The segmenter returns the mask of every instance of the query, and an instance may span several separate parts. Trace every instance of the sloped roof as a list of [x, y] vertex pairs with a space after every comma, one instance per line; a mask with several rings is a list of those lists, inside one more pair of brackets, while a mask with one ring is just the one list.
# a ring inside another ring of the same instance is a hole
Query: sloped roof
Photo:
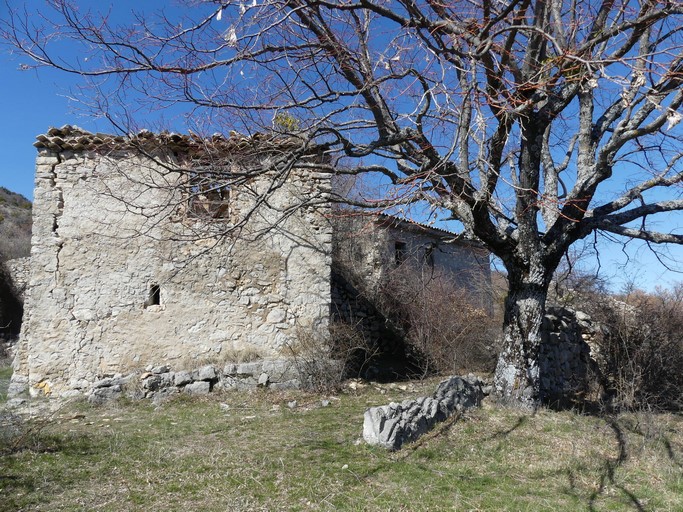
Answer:
[[382, 212], [364, 211], [356, 211], [350, 216], [359, 218], [364, 217], [374, 222], [381, 227], [426, 235], [441, 239], [446, 243], [455, 243], [469, 246], [473, 248], [485, 249], [484, 245], [478, 240], [468, 237], [464, 234], [460, 234], [441, 228], [417, 221], [403, 218]]
[[188, 154], [198, 154], [203, 152], [216, 151], [228, 154], [256, 148], [260, 150], [271, 149], [283, 149], [301, 145], [303, 141], [293, 138], [288, 138], [277, 135], [256, 133], [252, 136], [246, 136], [233, 132], [227, 137], [221, 134], [215, 134], [210, 137], [202, 137], [196, 134], [181, 134], [173, 132], [163, 132], [155, 133], [148, 130], [142, 130], [134, 134], [125, 135], [117, 135], [102, 133], [92, 133], [73, 125], [65, 125], [59, 128], [53, 127], [44, 134], [38, 135], [33, 145], [38, 149], [48, 149], [56, 152], [65, 151], [82, 151], [128, 149], [142, 149], [147, 150], [164, 148], [176, 152]]

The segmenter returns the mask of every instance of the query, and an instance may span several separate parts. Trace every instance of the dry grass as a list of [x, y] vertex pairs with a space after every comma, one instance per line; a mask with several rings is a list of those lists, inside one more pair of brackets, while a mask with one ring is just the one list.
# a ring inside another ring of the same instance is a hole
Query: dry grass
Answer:
[[[438, 429], [419, 442], [393, 454], [358, 442], [365, 407], [432, 392], [435, 380], [401, 390], [398, 386], [370, 387], [333, 396], [329, 407], [321, 407], [321, 396], [299, 392], [279, 393], [226, 394], [200, 399], [179, 398], [156, 409], [148, 402], [120, 403], [98, 408], [78, 404], [62, 410], [50, 425], [35, 433], [40, 443], [0, 459], [0, 510], [125, 510], [164, 511], [187, 510], [272, 510], [411, 510], [683, 510], [683, 418], [675, 415], [625, 415], [609, 419], [546, 411], [527, 416], [517, 411], [486, 406]], [[293, 399], [299, 404], [292, 410], [286, 404]]]

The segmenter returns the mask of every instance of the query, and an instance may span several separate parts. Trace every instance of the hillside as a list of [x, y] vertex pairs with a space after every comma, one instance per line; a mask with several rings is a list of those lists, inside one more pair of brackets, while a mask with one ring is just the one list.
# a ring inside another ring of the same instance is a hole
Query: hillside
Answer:
[[[9, 277], [7, 270], [1, 262], [7, 260], [30, 255], [30, 247], [32, 220], [32, 203], [22, 195], [10, 191], [4, 187], [0, 187], [0, 338], [13, 338], [18, 334], [21, 322], [23, 308], [21, 297]], [[0, 342], [0, 359], [3, 355], [3, 347]]]
[[32, 221], [31, 217], [32, 203], [22, 195], [10, 191], [4, 187], [0, 187], [0, 261], [29, 255], [30, 251], [31, 225]]

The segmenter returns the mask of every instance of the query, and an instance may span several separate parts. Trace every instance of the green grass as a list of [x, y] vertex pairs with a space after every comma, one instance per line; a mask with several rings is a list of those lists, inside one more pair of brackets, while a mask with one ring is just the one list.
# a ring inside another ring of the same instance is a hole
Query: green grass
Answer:
[[[6, 395], [12, 373], [12, 366], [0, 364], [0, 404], [6, 400]], [[2, 363], [1, 359], [0, 363]]]
[[[434, 380], [409, 393], [393, 388], [370, 388], [338, 395], [329, 407], [320, 407], [320, 397], [301, 392], [277, 393], [227, 394], [200, 399], [180, 398], [156, 408], [149, 402], [119, 403], [97, 408], [81, 403], [62, 408], [46, 425], [35, 424], [30, 448], [0, 457], [0, 510], [138, 510], [143, 511], [308, 510], [393, 511], [490, 510], [530, 511], [555, 510], [683, 510], [683, 418], [675, 415], [624, 415], [612, 421], [568, 412], [541, 411], [533, 415], [487, 406], [443, 425], [417, 443], [393, 453], [359, 443], [364, 408], [431, 392]], [[297, 399], [299, 407], [289, 410], [286, 402]]]

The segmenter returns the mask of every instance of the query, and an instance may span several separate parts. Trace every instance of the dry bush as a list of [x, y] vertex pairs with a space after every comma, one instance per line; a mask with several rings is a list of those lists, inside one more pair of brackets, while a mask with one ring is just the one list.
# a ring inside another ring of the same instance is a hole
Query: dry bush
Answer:
[[602, 383], [609, 406], [619, 409], [666, 409], [680, 410], [683, 406], [683, 309], [683, 285], [678, 285], [671, 291], [660, 291], [650, 294], [639, 291], [631, 293], [620, 300], [604, 297], [592, 313], [601, 326], [596, 341], [597, 354], [595, 355], [602, 372]]
[[592, 378], [592, 387], [599, 390], [598, 397], [606, 408], [620, 410], [679, 409], [683, 407], [683, 302], [683, 283], [669, 291], [659, 290], [652, 294], [634, 288], [620, 296], [608, 292], [608, 283], [594, 275], [565, 269], [557, 274], [550, 299], [565, 306], [573, 307], [590, 315], [598, 331], [591, 343], [591, 354], [597, 364], [596, 371]]
[[435, 373], [451, 374], [466, 371], [479, 371], [490, 372], [494, 370], [497, 351], [497, 342], [500, 337], [500, 325], [486, 309], [475, 307], [473, 298], [449, 275], [434, 275], [427, 266], [421, 272], [408, 265], [401, 265], [387, 275], [380, 288], [377, 301], [383, 313], [398, 324], [405, 334], [405, 341], [409, 352], [409, 356], [420, 370], [423, 376]]
[[349, 368], [361, 367], [372, 359], [377, 350], [359, 326], [341, 322], [331, 322], [326, 332], [317, 329], [298, 327], [296, 335], [296, 343], [286, 347], [285, 354], [290, 357], [293, 361], [303, 387], [316, 392], [329, 392], [338, 390], [348, 373]]

